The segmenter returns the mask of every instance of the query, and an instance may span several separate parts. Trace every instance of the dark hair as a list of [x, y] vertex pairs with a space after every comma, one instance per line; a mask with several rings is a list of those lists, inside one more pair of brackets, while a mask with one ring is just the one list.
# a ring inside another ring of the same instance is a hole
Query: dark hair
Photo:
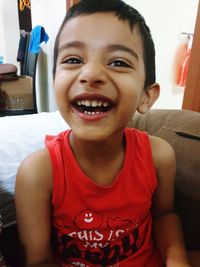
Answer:
[[71, 19], [82, 15], [86, 15], [93, 14], [99, 12], [109, 13], [112, 12], [120, 19], [129, 22], [131, 30], [136, 23], [139, 27], [143, 43], [143, 47], [145, 70], [145, 82], [144, 86], [145, 88], [150, 85], [154, 83], [156, 78], [155, 75], [155, 49], [154, 44], [151, 33], [149, 28], [146, 24], [145, 20], [141, 14], [137, 10], [125, 3], [121, 0], [83, 0], [78, 3], [72, 6], [67, 13], [63, 21], [56, 37], [54, 49], [54, 56], [53, 75], [54, 79], [55, 77], [56, 67], [56, 63], [58, 55], [58, 50], [60, 35], [66, 23]]

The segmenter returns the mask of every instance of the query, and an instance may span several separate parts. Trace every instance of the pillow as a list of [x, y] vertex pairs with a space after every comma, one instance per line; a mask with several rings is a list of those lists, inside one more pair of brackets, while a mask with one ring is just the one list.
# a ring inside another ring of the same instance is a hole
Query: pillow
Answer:
[[46, 113], [45, 112], [36, 114], [27, 115], [13, 116], [1, 117], [0, 120], [1, 129], [0, 130], [0, 213], [3, 217], [4, 227], [6, 227], [15, 222], [14, 195], [15, 179], [17, 170], [20, 163], [27, 155], [35, 151], [44, 147], [44, 139], [46, 134], [55, 135], [62, 131], [69, 128], [62, 118], [58, 111], [54, 112]]

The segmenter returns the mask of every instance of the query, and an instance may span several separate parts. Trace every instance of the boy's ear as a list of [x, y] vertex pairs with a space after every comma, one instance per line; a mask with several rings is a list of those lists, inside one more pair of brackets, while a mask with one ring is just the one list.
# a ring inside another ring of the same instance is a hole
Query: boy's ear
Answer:
[[160, 92], [160, 87], [158, 83], [154, 83], [146, 88], [145, 89], [142, 94], [141, 97], [140, 102], [138, 106], [137, 111], [142, 114], [143, 114], [149, 110], [155, 102], [159, 96]]

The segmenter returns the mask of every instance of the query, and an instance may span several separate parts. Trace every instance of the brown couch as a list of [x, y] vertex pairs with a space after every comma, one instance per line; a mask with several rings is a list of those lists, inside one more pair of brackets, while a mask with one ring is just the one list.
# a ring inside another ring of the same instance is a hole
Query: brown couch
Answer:
[[193, 250], [200, 249], [200, 113], [183, 110], [152, 110], [144, 115], [136, 115], [132, 121], [132, 125], [137, 128], [147, 131], [148, 133], [162, 138], [169, 142], [175, 150], [177, 161], [177, 165], [175, 201], [176, 210], [181, 219], [186, 243], [188, 249]]
[[[175, 202], [176, 210], [180, 217], [182, 222], [184, 235], [186, 244], [188, 250], [200, 250], [200, 113], [183, 110], [152, 110], [144, 115], [136, 114], [130, 124], [132, 126], [145, 131], [152, 135], [158, 136], [166, 140], [171, 144], [175, 151], [177, 159], [177, 169], [175, 195]], [[19, 253], [18, 238], [16, 229], [16, 225], [13, 225], [4, 229], [2, 234], [0, 237], [0, 248], [10, 267], [11, 266], [21, 266], [17, 264]]]

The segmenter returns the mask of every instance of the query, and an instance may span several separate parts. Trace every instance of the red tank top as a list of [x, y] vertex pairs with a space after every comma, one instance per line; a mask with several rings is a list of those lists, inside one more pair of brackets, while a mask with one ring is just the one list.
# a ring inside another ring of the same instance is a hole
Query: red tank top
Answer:
[[125, 131], [126, 149], [124, 164], [122, 169], [118, 174], [111, 186], [101, 186], [92, 181], [81, 169], [73, 154], [69, 142], [69, 138], [70, 130], [60, 133], [57, 137], [46, 136], [46, 146], [49, 151], [52, 163], [53, 173], [52, 218], [56, 243], [56, 249], [61, 266], [100, 267], [104, 266], [135, 267], [162, 267], [161, 260], [152, 238], [152, 220], [150, 212], [152, 201], [152, 196], [157, 185], [149, 138], [145, 132], [127, 128]]

